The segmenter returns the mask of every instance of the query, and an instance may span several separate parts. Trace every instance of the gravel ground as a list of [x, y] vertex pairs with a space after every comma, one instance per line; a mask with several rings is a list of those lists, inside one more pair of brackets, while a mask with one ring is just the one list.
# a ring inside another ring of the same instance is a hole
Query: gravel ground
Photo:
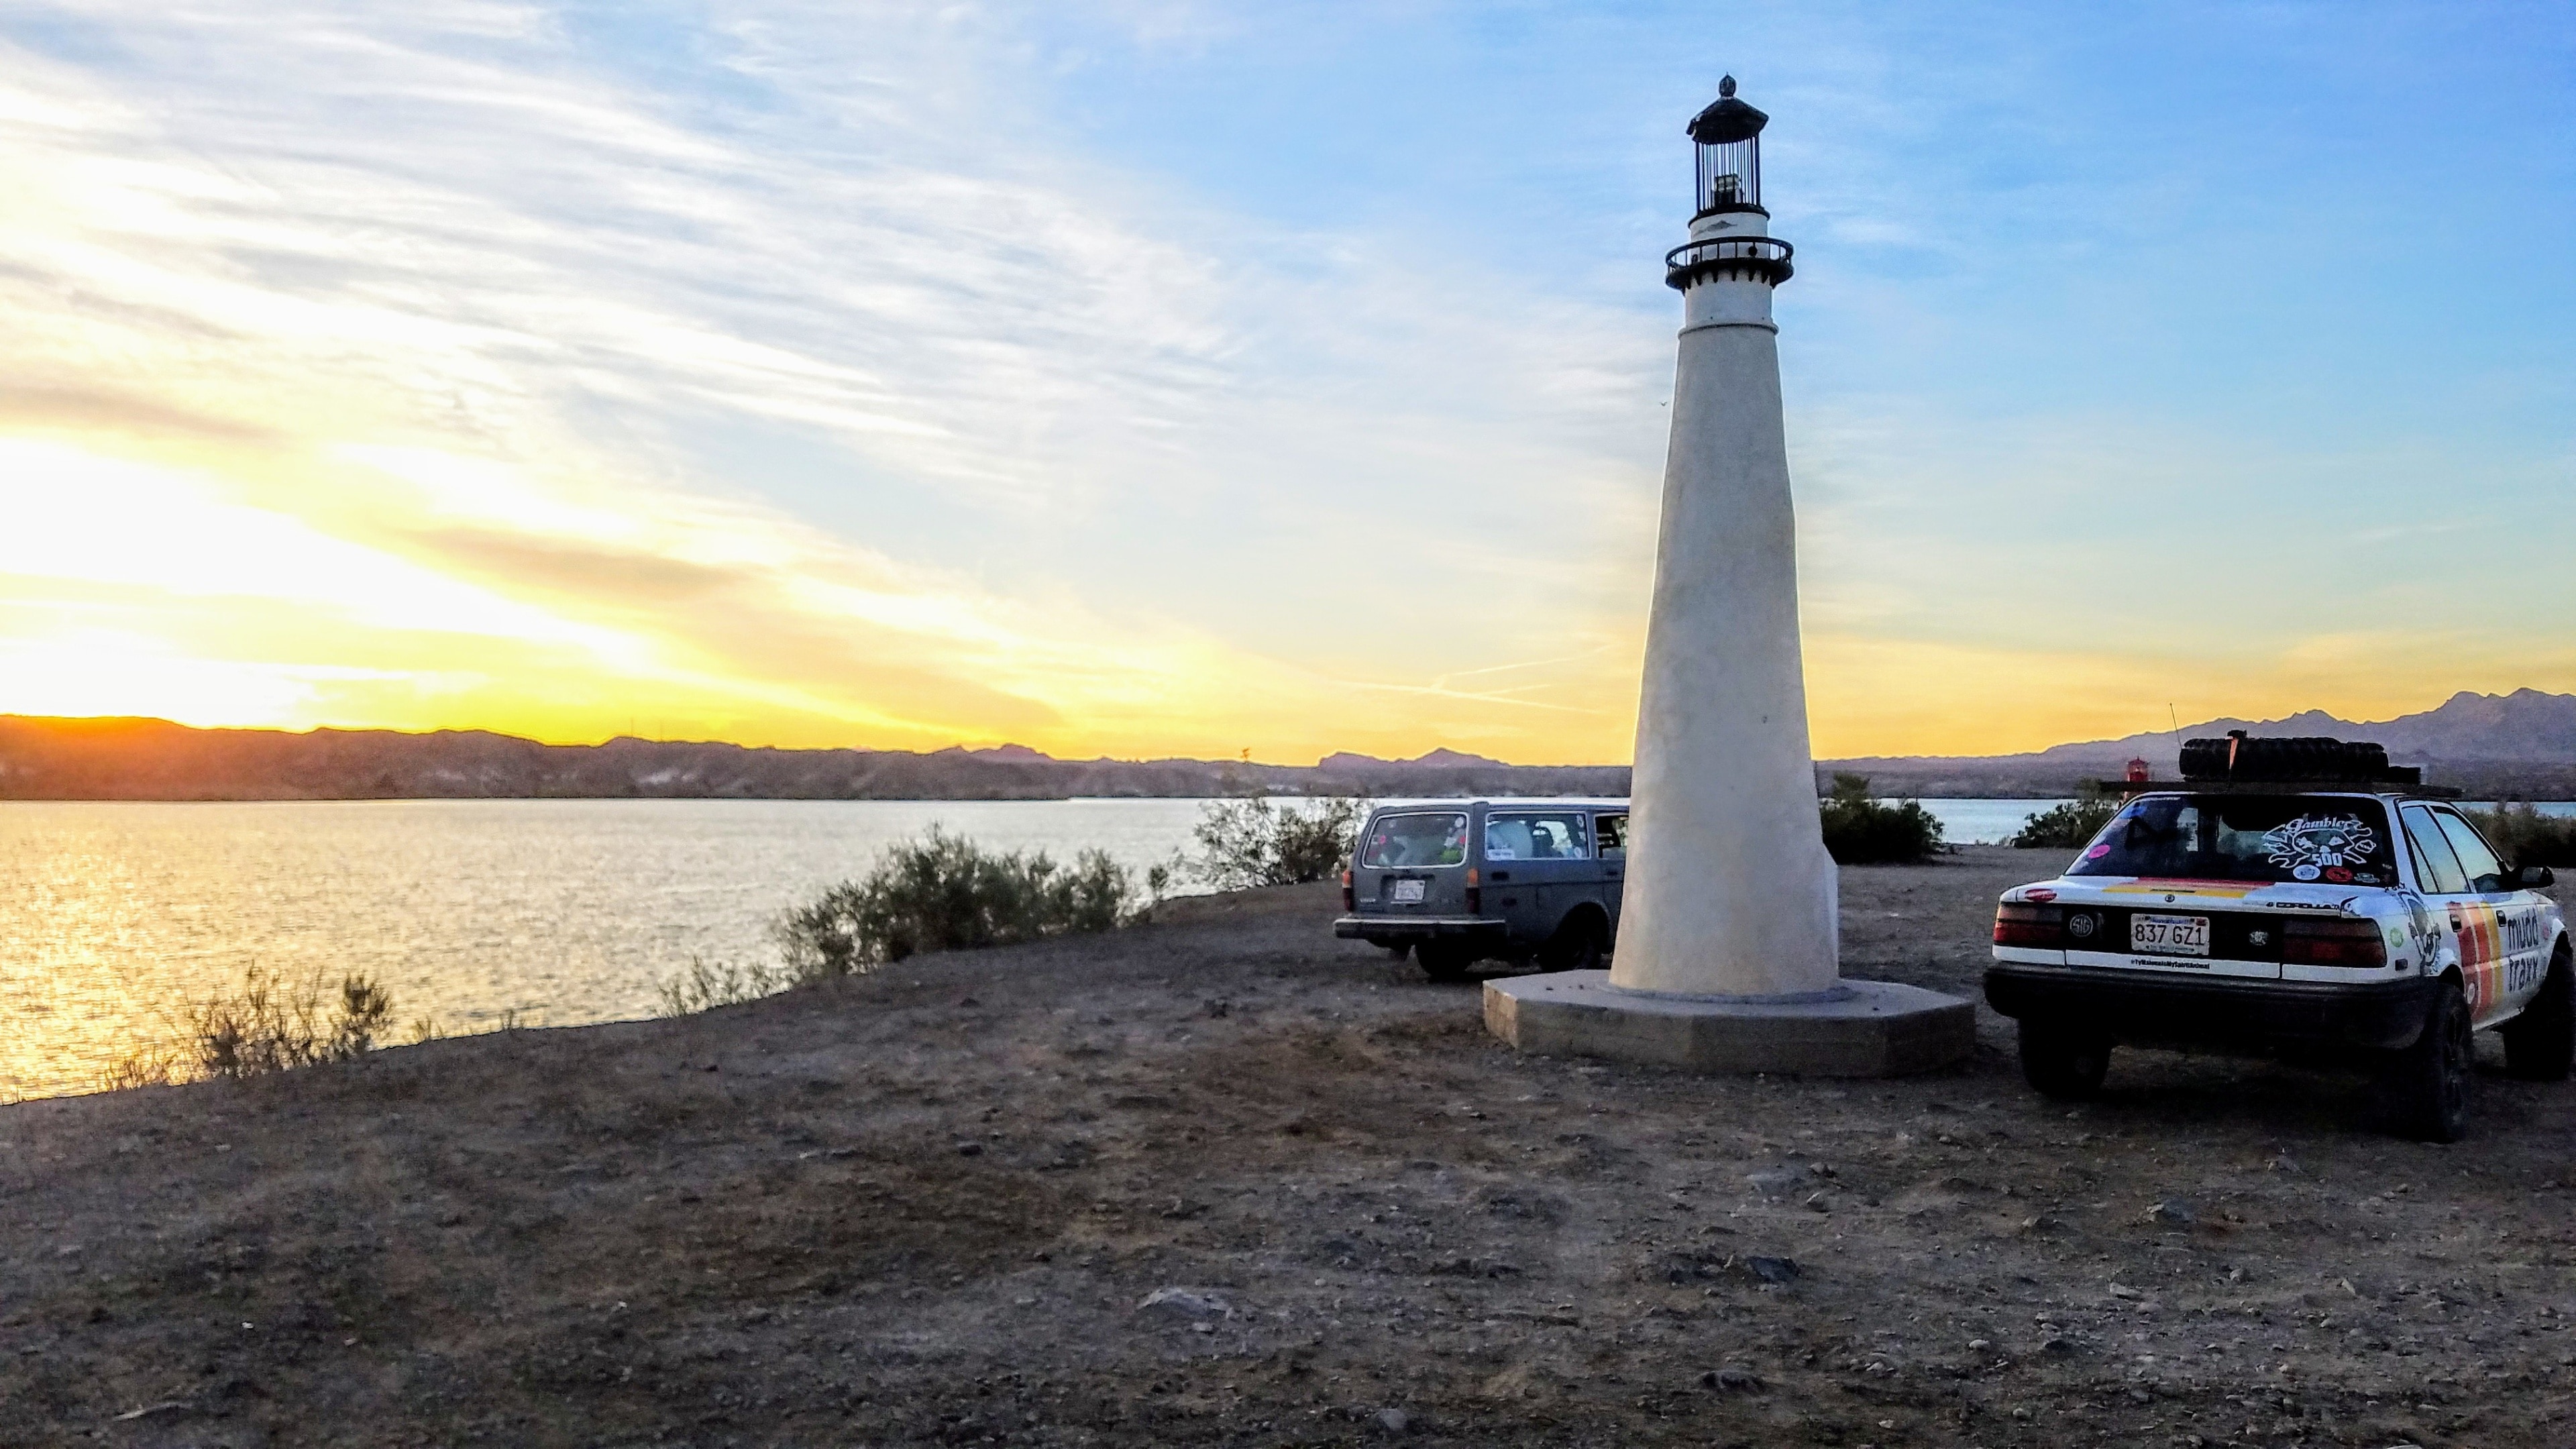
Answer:
[[[2123, 1052], [2105, 1100], [2069, 1112], [2022, 1087], [2004, 1021], [1982, 1014], [1978, 1057], [1960, 1070], [1884, 1084], [1719, 1079], [1517, 1056], [1482, 1035], [1477, 994], [1328, 935], [1333, 893], [1303, 888], [1176, 903], [1157, 924], [1108, 937], [907, 963], [865, 980], [680, 1020], [502, 1034], [389, 1051], [348, 1070], [0, 1106], [0, 1445], [1281, 1443], [1861, 1445], [2565, 1445], [2576, 1441], [2576, 1089], [2483, 1076], [2474, 1136], [2447, 1149], [2376, 1136], [2358, 1077]], [[1931, 866], [1845, 873], [1847, 971], [1973, 994], [1995, 893], [2054, 871], [2056, 856], [1979, 848]]]

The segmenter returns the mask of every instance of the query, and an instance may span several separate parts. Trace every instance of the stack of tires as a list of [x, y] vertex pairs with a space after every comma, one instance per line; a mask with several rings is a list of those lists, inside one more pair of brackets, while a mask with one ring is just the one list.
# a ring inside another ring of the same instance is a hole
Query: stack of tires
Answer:
[[2190, 740], [2183, 745], [2179, 762], [2185, 781], [2229, 780], [2263, 782], [2276, 781], [2370, 783], [2393, 778], [2385, 746], [2371, 742], [2348, 742], [2326, 737], [2253, 737], [2234, 731], [2227, 738]]

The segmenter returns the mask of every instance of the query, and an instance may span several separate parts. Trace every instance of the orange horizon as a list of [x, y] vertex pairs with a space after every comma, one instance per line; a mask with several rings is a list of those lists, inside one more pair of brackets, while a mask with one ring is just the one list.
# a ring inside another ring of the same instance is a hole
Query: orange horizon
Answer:
[[[302, 737], [321, 733], [382, 734], [419, 738], [443, 734], [481, 734], [553, 747], [598, 748], [624, 739], [654, 745], [710, 745], [752, 750], [839, 750], [926, 755], [952, 750], [979, 753], [1021, 748], [1059, 762], [1079, 763], [1095, 759], [1134, 764], [1176, 759], [1215, 765], [1240, 761], [1276, 768], [1310, 768], [1332, 754], [1351, 753], [1400, 764], [1445, 750], [1484, 757], [1515, 768], [1628, 768], [1627, 759], [1517, 760], [1445, 742], [1388, 753], [1342, 746], [1320, 750], [1308, 762], [1237, 752], [1124, 752], [1113, 749], [1071, 755], [1017, 740], [967, 738], [917, 747], [852, 742], [796, 743], [706, 735], [641, 734], [625, 730], [584, 736], [548, 736], [495, 725], [448, 723], [416, 726], [325, 721], [300, 725], [261, 723], [198, 724], [158, 714], [59, 715], [0, 710], [0, 718], [72, 731], [104, 733], [123, 727], [137, 730], [156, 726], [197, 732], [254, 733]], [[2015, 758], [2062, 746], [2114, 743], [2141, 735], [2162, 735], [2170, 730], [2148, 730], [2076, 739], [2059, 739], [2030, 748], [1980, 751], [1882, 751], [1830, 754], [1819, 749], [1814, 756], [1820, 764], [1856, 760], [1945, 759], [1974, 760]], [[2184, 721], [2183, 733], [2220, 721], [2255, 721], [2285, 718], [2305, 710], [2290, 710], [2272, 714], [2216, 714]], [[2335, 716], [2361, 728], [2429, 711], [2427, 707], [2375, 720]], [[2481, 694], [2494, 698], [2509, 691]]]

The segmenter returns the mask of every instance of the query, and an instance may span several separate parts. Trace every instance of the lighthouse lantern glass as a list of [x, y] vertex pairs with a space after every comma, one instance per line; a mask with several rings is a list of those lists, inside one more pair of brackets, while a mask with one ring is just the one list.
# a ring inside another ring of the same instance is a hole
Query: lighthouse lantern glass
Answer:
[[1734, 141], [1697, 145], [1697, 214], [1735, 210], [1762, 210], [1759, 144], [1758, 135]]

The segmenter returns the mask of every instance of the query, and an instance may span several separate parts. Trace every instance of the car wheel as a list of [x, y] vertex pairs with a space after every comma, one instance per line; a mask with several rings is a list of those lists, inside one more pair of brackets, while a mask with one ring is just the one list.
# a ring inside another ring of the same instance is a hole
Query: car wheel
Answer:
[[2097, 1095], [2106, 1076], [2112, 1045], [2105, 1037], [2060, 1023], [2025, 1018], [2019, 1025], [2019, 1056], [2027, 1082], [2043, 1095], [2062, 1100], [2086, 1099]]
[[2576, 962], [2562, 944], [2536, 997], [2515, 1020], [2498, 1029], [2505, 1048], [2509, 1076], [2530, 1081], [2566, 1081], [2576, 1063]]
[[1539, 953], [1540, 964], [1553, 971], [1599, 970], [1602, 959], [1601, 931], [1598, 922], [1587, 914], [1568, 920]]
[[1450, 982], [1465, 979], [1476, 958], [1468, 947], [1444, 942], [1426, 941], [1417, 947], [1414, 954], [1426, 976], [1436, 982]]
[[2441, 1143], [2455, 1142], [2464, 1134], [2468, 1117], [2473, 1057], [2472, 1021], [2458, 984], [2445, 980], [2438, 986], [2418, 1042], [2395, 1055], [2383, 1080], [2392, 1132], [2411, 1139]]

